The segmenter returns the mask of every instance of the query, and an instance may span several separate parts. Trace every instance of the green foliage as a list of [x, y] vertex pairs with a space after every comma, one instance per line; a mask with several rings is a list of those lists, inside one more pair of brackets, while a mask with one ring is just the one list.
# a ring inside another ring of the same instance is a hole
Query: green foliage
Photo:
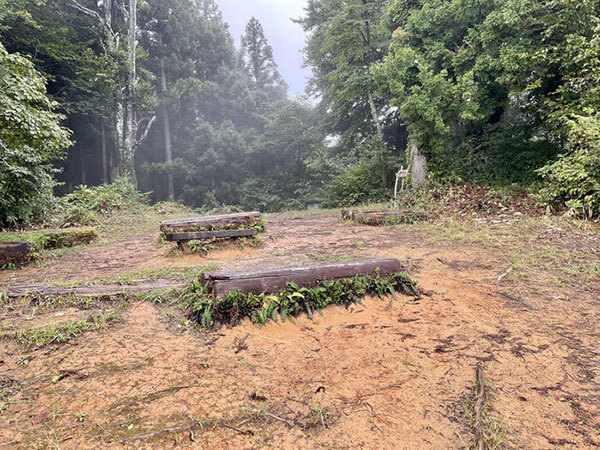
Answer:
[[59, 199], [56, 209], [56, 214], [60, 217], [61, 225], [92, 225], [98, 223], [99, 217], [103, 215], [107, 215], [119, 210], [134, 206], [146, 204], [148, 200], [148, 195], [139, 192], [131, 181], [126, 178], [119, 178], [111, 184], [103, 185], [97, 187], [79, 186], [71, 193]]
[[380, 174], [376, 167], [370, 167], [365, 163], [359, 163], [347, 169], [343, 174], [335, 178], [329, 190], [329, 197], [328, 204], [332, 206], [350, 206], [368, 203], [379, 202], [387, 200], [387, 193], [380, 188]]
[[52, 323], [42, 328], [20, 331], [10, 334], [0, 334], [0, 338], [7, 339], [12, 339], [27, 347], [43, 347], [52, 344], [59, 344], [67, 342], [79, 336], [85, 332], [104, 329], [110, 323], [120, 319], [119, 309], [105, 313], [101, 313], [92, 316], [87, 319], [75, 322], [59, 323]]
[[50, 162], [63, 156], [63, 151], [70, 145], [69, 132], [59, 124], [63, 117], [54, 112], [58, 104], [49, 100], [46, 94], [45, 81], [28, 59], [16, 54], [9, 54], [0, 43], [0, 227], [13, 226], [43, 219], [53, 201], [52, 190], [55, 185], [52, 175], [54, 171]]
[[82, 228], [78, 229], [63, 229], [36, 231], [17, 233], [8, 233], [4, 232], [0, 233], [0, 241], [22, 241], [31, 243], [35, 252], [47, 249], [56, 249], [60, 248], [71, 247], [82, 244], [87, 244], [98, 238], [98, 232], [93, 228]]
[[600, 114], [593, 117], [578, 117], [570, 123], [571, 129], [567, 139], [569, 153], [560, 156], [558, 160], [540, 170], [541, 175], [549, 182], [541, 193], [550, 204], [564, 204], [585, 216], [591, 217], [600, 213]]
[[269, 321], [288, 320], [294, 323], [294, 317], [305, 312], [311, 319], [315, 312], [321, 314], [322, 309], [332, 304], [345, 305], [360, 302], [363, 297], [370, 294], [376, 294], [381, 298], [387, 295], [396, 296], [397, 292], [408, 295], [417, 295], [418, 288], [414, 280], [406, 274], [402, 273], [379, 277], [357, 276], [353, 278], [320, 282], [316, 288], [301, 287], [294, 283], [289, 283], [276, 295], [233, 292], [222, 298], [213, 298], [199, 279], [186, 288], [181, 297], [182, 303], [191, 307], [193, 316], [204, 328], [211, 328], [215, 323], [235, 325], [245, 318], [250, 318], [255, 324], [264, 325]]

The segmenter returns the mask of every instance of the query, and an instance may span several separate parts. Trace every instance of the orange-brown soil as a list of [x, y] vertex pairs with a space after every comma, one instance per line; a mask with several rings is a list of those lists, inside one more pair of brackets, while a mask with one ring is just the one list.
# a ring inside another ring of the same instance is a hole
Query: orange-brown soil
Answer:
[[[491, 413], [504, 427], [505, 448], [598, 448], [600, 444], [600, 343], [598, 295], [576, 283], [561, 285], [559, 293], [548, 272], [528, 279], [498, 277], [506, 271], [509, 255], [472, 244], [432, 241], [414, 228], [349, 226], [332, 215], [305, 216], [270, 215], [262, 248], [240, 250], [231, 248], [211, 253], [208, 262], [217, 262], [222, 268], [265, 267], [314, 260], [356, 257], [396, 257], [405, 261], [424, 292], [419, 298], [365, 299], [364, 306], [327, 308], [321, 316], [257, 328], [249, 323], [230, 329], [198, 333], [179, 311], [166, 305], [131, 300], [122, 320], [101, 331], [89, 332], [66, 344], [26, 350], [9, 340], [0, 341], [0, 388], [8, 392], [7, 409], [0, 413], [0, 444], [7, 448], [332, 448], [449, 449], [468, 447], [473, 438], [463, 413], [466, 397], [474, 391], [475, 367], [480, 363], [491, 394]], [[206, 259], [168, 254], [169, 247], [156, 243], [156, 235], [141, 235], [124, 242], [90, 248], [63, 256], [45, 267], [34, 267], [0, 275], [0, 284], [16, 281], [75, 280], [114, 277], [123, 272], [168, 265], [202, 265]], [[0, 311], [0, 321], [11, 329], [31, 317], [35, 322], [54, 321], [56, 312], [79, 318], [82, 314], [72, 307], [37, 313], [19, 302]], [[219, 422], [191, 430], [189, 424], [211, 419]]]

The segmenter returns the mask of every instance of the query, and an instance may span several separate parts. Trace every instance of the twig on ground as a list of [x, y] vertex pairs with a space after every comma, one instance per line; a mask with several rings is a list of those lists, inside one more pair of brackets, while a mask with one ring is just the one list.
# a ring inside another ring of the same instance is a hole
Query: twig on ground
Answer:
[[513, 271], [513, 267], [512, 265], [508, 267], [508, 269], [497, 278], [497, 282], [499, 282], [507, 276]]

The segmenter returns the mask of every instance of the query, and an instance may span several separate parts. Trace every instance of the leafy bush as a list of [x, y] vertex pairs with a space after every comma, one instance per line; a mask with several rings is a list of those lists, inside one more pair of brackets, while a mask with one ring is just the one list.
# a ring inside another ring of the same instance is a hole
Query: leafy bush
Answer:
[[59, 199], [57, 207], [57, 215], [60, 219], [61, 225], [92, 225], [98, 222], [99, 216], [109, 214], [126, 207], [133, 205], [146, 204], [148, 201], [148, 195], [139, 192], [133, 183], [126, 178], [120, 178], [115, 180], [112, 184], [102, 185], [97, 187], [79, 186], [71, 193]]
[[363, 162], [352, 166], [334, 180], [329, 191], [329, 204], [332, 206], [351, 206], [369, 202], [378, 202], [386, 200], [386, 194], [381, 188], [381, 176], [380, 171], [377, 167], [372, 167]]
[[553, 204], [564, 204], [568, 207], [573, 209], [586, 216], [591, 217], [600, 213], [600, 113], [593, 116], [580, 116], [569, 123], [570, 129], [567, 145], [570, 152], [559, 157], [557, 161], [542, 168], [539, 172], [549, 183], [542, 193], [547, 202]]
[[0, 43], [0, 228], [41, 220], [50, 208], [53, 199], [52, 190], [55, 185], [51, 162], [63, 156], [64, 149], [71, 145], [69, 131], [59, 125], [64, 116], [54, 113], [58, 103], [50, 101], [46, 95], [45, 80], [34, 68], [32, 62], [17, 54], [9, 54]]

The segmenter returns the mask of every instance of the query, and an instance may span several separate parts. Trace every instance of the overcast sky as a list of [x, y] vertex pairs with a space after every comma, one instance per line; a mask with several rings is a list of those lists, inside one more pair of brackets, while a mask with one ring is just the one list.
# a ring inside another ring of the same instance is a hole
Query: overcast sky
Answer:
[[262, 23], [267, 39], [273, 48], [276, 61], [279, 67], [280, 72], [290, 87], [289, 94], [293, 97], [304, 92], [307, 79], [310, 75], [310, 70], [302, 68], [302, 56], [300, 52], [305, 42], [305, 36], [301, 27], [290, 20], [294, 18], [302, 17], [307, 0], [217, 0], [225, 20], [230, 26], [230, 30], [239, 48], [240, 39], [250, 18], [254, 16]]

